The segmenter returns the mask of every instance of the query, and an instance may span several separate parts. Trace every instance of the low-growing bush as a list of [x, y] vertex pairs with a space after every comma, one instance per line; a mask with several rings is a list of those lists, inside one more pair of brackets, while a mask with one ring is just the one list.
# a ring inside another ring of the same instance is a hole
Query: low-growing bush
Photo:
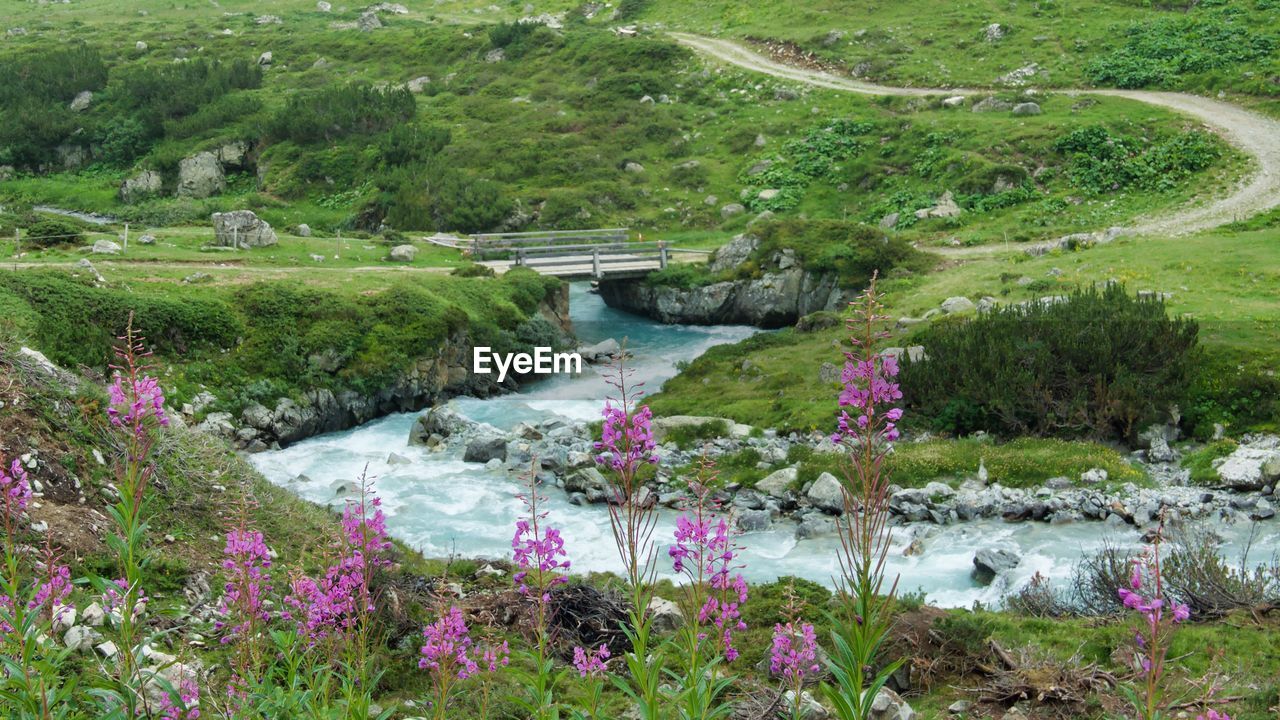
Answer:
[[1210, 134], [1200, 131], [1189, 131], [1152, 143], [1143, 139], [1113, 133], [1100, 124], [1073, 131], [1056, 142], [1053, 148], [1067, 157], [1070, 164], [1068, 172], [1073, 183], [1094, 193], [1103, 193], [1132, 188], [1153, 191], [1169, 190], [1193, 173], [1207, 168], [1221, 156], [1220, 146]]
[[752, 257], [761, 263], [785, 249], [793, 250], [797, 259], [810, 272], [836, 272], [843, 287], [862, 288], [877, 271], [883, 277], [892, 272], [911, 272], [927, 269], [932, 261], [930, 257], [915, 249], [902, 238], [888, 236], [880, 229], [858, 223], [835, 220], [782, 220], [763, 224], [757, 232], [761, 242]]
[[84, 237], [83, 233], [79, 226], [71, 222], [52, 218], [39, 220], [27, 227], [24, 234], [26, 241], [40, 248], [47, 248], [62, 245], [71, 245], [83, 243]]
[[1197, 356], [1198, 324], [1190, 318], [1169, 319], [1162, 300], [1130, 296], [1118, 284], [1106, 288], [1078, 290], [1057, 302], [1043, 301], [998, 308], [967, 321], [934, 324], [919, 337], [929, 358], [915, 362], [904, 359], [902, 381], [908, 404], [923, 417], [930, 418], [937, 429], [964, 435], [979, 430], [1004, 436], [1028, 435], [1106, 439], [1132, 439], [1141, 426], [1160, 418], [1185, 397]]
[[268, 126], [268, 132], [273, 138], [304, 144], [329, 141], [352, 134], [369, 134], [381, 132], [412, 119], [416, 111], [416, 103], [413, 94], [404, 87], [380, 88], [361, 83], [351, 83], [346, 85], [334, 86], [317, 91], [303, 92], [289, 97], [284, 106], [272, 118]]

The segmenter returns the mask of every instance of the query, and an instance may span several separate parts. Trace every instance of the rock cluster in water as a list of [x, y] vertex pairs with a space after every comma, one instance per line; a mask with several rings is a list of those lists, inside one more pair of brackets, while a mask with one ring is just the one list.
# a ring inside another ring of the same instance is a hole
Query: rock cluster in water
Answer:
[[[1280, 476], [1280, 438], [1266, 436], [1247, 437], [1238, 450], [1219, 465], [1234, 477], [1263, 478], [1258, 483], [1242, 485], [1223, 478], [1220, 489], [1189, 485], [1189, 473], [1178, 465], [1181, 456], [1170, 448], [1163, 431], [1144, 434], [1145, 447], [1133, 455], [1153, 479], [1155, 487], [1110, 484], [1106, 470], [1094, 468], [1076, 477], [1047, 477], [1039, 488], [1012, 488], [990, 481], [983, 466], [965, 478], [943, 478], [919, 488], [891, 487], [889, 505], [893, 524], [924, 523], [943, 525], [982, 519], [1002, 519], [1010, 522], [1033, 521], [1055, 524], [1096, 521], [1117, 527], [1130, 526], [1151, 535], [1161, 522], [1211, 518], [1226, 522], [1262, 521], [1275, 517], [1275, 485]], [[767, 530], [781, 523], [792, 523], [799, 539], [835, 532], [835, 519], [845, 511], [840, 479], [826, 472], [802, 483], [799, 467], [786, 462], [794, 447], [801, 446], [819, 452], [835, 452], [837, 448], [827, 436], [756, 432], [748, 426], [728, 422], [726, 436], [706, 441], [700, 448], [682, 449], [670, 440], [659, 445], [660, 462], [654, 480], [641, 491], [641, 501], [677, 508], [692, 500], [681, 472], [706, 455], [714, 460], [750, 448], [759, 453], [761, 469], [776, 468], [750, 488], [732, 484], [714, 491], [712, 499], [731, 509], [736, 527], [746, 532]], [[588, 425], [555, 418], [531, 424], [522, 422], [509, 432], [469, 421], [446, 404], [432, 409], [416, 421], [408, 442], [441, 451], [459, 452], [467, 462], [485, 463], [491, 471], [534, 472], [545, 486], [556, 485], [568, 493], [571, 504], [613, 503], [619, 496], [609, 476], [597, 469]], [[671, 427], [700, 425], [718, 419], [679, 417], [654, 420], [658, 438]]]

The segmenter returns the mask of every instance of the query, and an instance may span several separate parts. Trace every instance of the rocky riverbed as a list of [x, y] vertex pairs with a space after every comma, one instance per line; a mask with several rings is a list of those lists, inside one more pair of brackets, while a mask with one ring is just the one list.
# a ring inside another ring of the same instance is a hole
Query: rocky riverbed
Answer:
[[[944, 477], [919, 488], [892, 487], [890, 501], [893, 522], [945, 525], [983, 519], [1052, 524], [1095, 522], [1153, 532], [1160, 521], [1207, 520], [1229, 523], [1273, 520], [1276, 514], [1275, 484], [1280, 477], [1280, 437], [1266, 435], [1246, 436], [1236, 451], [1218, 462], [1219, 484], [1214, 487], [1189, 484], [1189, 472], [1180, 466], [1180, 454], [1169, 445], [1172, 428], [1155, 426], [1144, 435], [1146, 447], [1133, 452], [1132, 460], [1153, 480], [1150, 487], [1109, 482], [1105, 469], [1093, 468], [1076, 477], [1046, 477], [1040, 487], [1028, 489], [1005, 487], [991, 480], [982, 465], [965, 477]], [[668, 440], [659, 446], [660, 461], [655, 478], [643, 491], [644, 500], [675, 508], [690, 500], [684, 471], [704, 454], [714, 459], [752, 448], [760, 455], [760, 467], [770, 472], [753, 487], [730, 485], [715, 491], [715, 499], [731, 510], [738, 529], [750, 533], [790, 524], [799, 539], [835, 533], [835, 520], [844, 510], [839, 479], [827, 472], [802, 482], [799, 468], [786, 462], [792, 447], [802, 445], [816, 452], [835, 452], [837, 448], [826, 436], [757, 432], [744, 425], [725, 423], [726, 434], [685, 449]], [[573, 505], [603, 504], [615, 500], [617, 491], [596, 467], [589, 425], [558, 418], [517, 425], [509, 432], [469, 420], [446, 404], [426, 412], [414, 423], [408, 443], [460, 454], [465, 462], [485, 464], [486, 470], [517, 474], [535, 472], [543, 485], [561, 487]], [[705, 426], [716, 418], [677, 417], [654, 420], [658, 437], [680, 427]]]

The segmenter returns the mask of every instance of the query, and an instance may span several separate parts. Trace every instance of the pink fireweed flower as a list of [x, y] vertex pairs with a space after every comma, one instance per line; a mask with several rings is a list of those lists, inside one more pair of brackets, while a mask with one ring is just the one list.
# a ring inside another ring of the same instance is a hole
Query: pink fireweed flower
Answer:
[[27, 607], [33, 611], [47, 611], [49, 619], [55, 621], [72, 610], [64, 604], [72, 589], [69, 567], [58, 562], [60, 558], [54, 553], [46, 538], [45, 552], [40, 565], [43, 576], [35, 581], [35, 592]]
[[282, 613], [282, 618], [295, 620], [299, 631], [307, 634], [313, 644], [336, 633], [344, 633], [355, 628], [361, 622], [362, 614], [375, 611], [370, 579], [374, 568], [390, 564], [382, 555], [391, 546], [386, 534], [385, 518], [380, 508], [380, 500], [373, 495], [368, 476], [360, 477], [360, 498], [347, 504], [342, 523], [342, 531], [336, 544], [337, 559], [320, 579], [296, 575], [290, 583], [291, 593], [283, 599], [289, 609]]
[[3, 456], [0, 456], [0, 493], [2, 497], [4, 517], [6, 528], [10, 527], [12, 522], [16, 522], [29, 505], [33, 495], [27, 473], [19, 459], [14, 459], [11, 463], [7, 472], [3, 464]]
[[775, 626], [770, 653], [770, 672], [775, 675], [780, 675], [790, 683], [797, 684], [801, 683], [805, 677], [819, 671], [820, 667], [817, 661], [817, 643], [814, 628], [811, 624], [804, 624], [797, 630], [792, 622], [783, 625], [778, 623]]
[[[875, 354], [869, 359], [860, 357], [852, 352], [848, 352], [841, 379], [844, 386], [839, 396], [838, 404], [842, 408], [838, 421], [838, 431], [833, 436], [834, 442], [870, 434], [876, 440], [891, 442], [899, 438], [897, 423], [903, 415], [902, 408], [884, 407], [903, 399], [899, 384], [892, 380], [899, 372], [898, 360], [894, 355]], [[856, 413], [856, 417], [849, 415], [850, 410]]]
[[644, 464], [656, 464], [658, 460], [651, 424], [652, 414], [648, 406], [641, 406], [629, 415], [625, 406], [616, 406], [607, 401], [602, 412], [603, 420], [601, 441], [595, 443], [594, 448], [601, 453], [596, 458], [597, 463], [611, 468], [616, 471], [632, 471]]
[[382, 555], [392, 546], [387, 534], [385, 515], [381, 509], [382, 498], [365, 496], [357, 501], [349, 501], [344, 510], [342, 525], [347, 541], [354, 550], [369, 561], [371, 566], [387, 566], [391, 562]]
[[227, 532], [222, 566], [226, 572], [228, 580], [224, 585], [224, 594], [219, 606], [219, 614], [236, 623], [232, 626], [220, 619], [215, 624], [218, 629], [228, 628], [227, 635], [221, 639], [221, 643], [230, 643], [236, 635], [245, 632], [255, 620], [268, 621], [270, 616], [265, 607], [264, 599], [271, 591], [268, 572], [271, 565], [269, 551], [265, 544], [263, 533], [240, 527]]
[[491, 644], [486, 646], [481, 655], [481, 666], [491, 673], [495, 672], [501, 667], [508, 667], [510, 659], [510, 650], [508, 642], [504, 640], [500, 645], [495, 645]]
[[557, 528], [542, 525], [549, 513], [538, 510], [541, 497], [537, 491], [536, 483], [531, 481], [530, 493], [519, 496], [526, 508], [527, 515], [517, 520], [512, 541], [513, 559], [519, 570], [512, 578], [522, 595], [534, 594], [544, 603], [550, 601], [550, 588], [568, 581], [565, 575], [571, 565], [560, 532]]
[[154, 419], [155, 423], [166, 428], [170, 423], [164, 408], [165, 398], [157, 380], [149, 375], [135, 375], [129, 378], [117, 370], [113, 383], [108, 389], [110, 401], [110, 406], [107, 411], [110, 422], [117, 427], [130, 427], [139, 435], [145, 432], [145, 425], [149, 418]]
[[[153, 708], [151, 716], [165, 720], [197, 720], [201, 717], [199, 707], [199, 688], [197, 683], [189, 677], [184, 677], [172, 693], [166, 692], [160, 699], [157, 707]], [[137, 713], [139, 717], [147, 715], [145, 707], [139, 707]], [[173, 698], [176, 693], [178, 702]]]
[[477, 673], [480, 668], [470, 653], [473, 644], [463, 615], [457, 607], [451, 607], [449, 611], [433, 623], [425, 627], [423, 631], [425, 642], [420, 651], [419, 668], [428, 669], [443, 675], [455, 674], [458, 679], [465, 679]]
[[1204, 714], [1197, 716], [1196, 720], [1232, 720], [1228, 714], [1224, 712], [1220, 712], [1211, 708]]
[[607, 671], [607, 661], [611, 655], [607, 644], [601, 644], [596, 650], [587, 650], [581, 647], [575, 646], [573, 664], [582, 678], [593, 677], [598, 677]]
[[741, 574], [734, 572], [742, 566], [734, 564], [739, 549], [731, 540], [729, 525], [725, 518], [718, 518], [706, 512], [706, 488], [697, 487], [693, 489], [700, 500], [693, 513], [686, 513], [677, 518], [674, 544], [667, 550], [675, 571], [686, 575], [694, 586], [706, 583], [710, 591], [699, 608], [698, 619], [700, 625], [714, 627], [718, 632], [718, 640], [726, 660], [732, 662], [739, 655], [732, 643], [734, 631], [746, 631], [746, 625], [741, 621], [739, 607], [747, 598], [747, 584]]

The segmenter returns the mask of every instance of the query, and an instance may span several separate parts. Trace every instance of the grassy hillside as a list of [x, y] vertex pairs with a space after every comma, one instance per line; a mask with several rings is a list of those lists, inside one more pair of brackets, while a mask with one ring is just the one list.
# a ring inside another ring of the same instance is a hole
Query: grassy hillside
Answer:
[[[785, 42], [820, 63], [829, 64], [876, 82], [921, 87], [985, 87], [1002, 85], [1002, 76], [1035, 63], [1037, 74], [1029, 83], [1037, 87], [1142, 87], [1176, 89], [1209, 94], [1221, 91], [1244, 96], [1273, 112], [1280, 112], [1275, 96], [1280, 85], [1280, 15], [1273, 0], [1224, 0], [1147, 3], [1139, 0], [1076, 0], [1010, 4], [993, 0], [958, 3], [868, 3], [846, 0], [818, 3], [743, 3], [715, 0], [688, 3], [675, 0], [633, 0], [595, 13], [591, 22], [607, 25], [637, 23], [712, 35]], [[470, 0], [452, 0], [437, 5], [441, 10], [480, 18], [509, 17], [521, 10]], [[571, 19], [594, 5], [570, 1], [534, 3], [535, 12], [563, 12]]]
[[357, 282], [326, 287], [310, 278], [260, 279], [224, 272], [193, 283], [170, 276], [149, 276], [144, 271], [101, 286], [83, 271], [31, 269], [0, 275], [0, 339], [37, 346], [57, 363], [103, 372], [112, 358], [111, 349], [133, 315], [135, 328], [151, 340], [165, 369], [166, 391], [177, 408], [207, 389], [219, 399], [204, 410], [238, 413], [243, 406], [257, 401], [273, 408], [278, 397], [300, 398], [306, 390], [325, 388], [372, 394], [390, 385], [419, 358], [440, 355], [447, 339], [463, 332], [474, 342], [500, 348], [556, 345], [561, 331], [537, 313], [539, 305], [561, 286], [558, 280], [516, 270], [500, 278], [466, 278], [424, 273], [410, 279], [366, 275]]
[[[945, 108], [940, 100], [875, 100], [801, 87], [732, 70], [712, 70], [658, 32], [620, 38], [597, 22], [566, 21], [565, 28], [493, 24], [494, 14], [443, 5], [402, 15], [379, 13], [383, 26], [367, 33], [343, 26], [359, 17], [355, 10], [320, 13], [312, 3], [230, 3], [214, 7], [135, 8], [105, 13], [92, 1], [16, 14], [27, 33], [5, 37], [0, 52], [19, 75], [41, 72], [39, 84], [13, 83], [0, 114], [0, 165], [14, 166], [0, 192], [7, 205], [49, 204], [108, 212], [137, 225], [164, 226], [206, 222], [211, 211], [249, 207], [281, 229], [304, 223], [329, 236], [339, 229], [462, 230], [625, 226], [674, 233], [715, 229], [731, 233], [760, 211], [873, 222], [895, 212], [908, 239], [969, 243], [1037, 238], [1095, 229], [1224, 189], [1240, 171], [1239, 159], [1217, 139], [1170, 113], [1119, 100], [999, 93], [1008, 103], [1034, 99], [1044, 112], [1033, 117]], [[209, 198], [173, 197], [181, 159], [246, 142], [246, 161], [227, 168], [226, 188]], [[117, 193], [122, 182], [149, 168], [165, 178], [159, 196], [123, 204]], [[950, 190], [964, 214], [915, 222], [914, 211], [931, 206]], [[1081, 165], [1099, 143], [1123, 150], [1104, 165]], [[69, 105], [83, 89], [94, 93], [87, 108], [74, 112]], [[667, 12], [661, 4], [642, 4], [642, 18]], [[461, 15], [476, 23], [445, 26]], [[420, 77], [417, 94], [402, 85]]]

